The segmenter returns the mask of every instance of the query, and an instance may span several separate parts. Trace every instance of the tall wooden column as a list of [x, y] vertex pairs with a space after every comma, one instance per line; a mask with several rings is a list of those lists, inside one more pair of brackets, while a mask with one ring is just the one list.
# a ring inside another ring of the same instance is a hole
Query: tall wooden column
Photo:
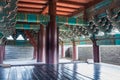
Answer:
[[3, 60], [5, 60], [5, 44], [3, 47]]
[[24, 32], [27, 37], [28, 37], [30, 42], [34, 48], [33, 59], [37, 58], [36, 57], [37, 51], [37, 44], [35, 40], [29, 31], [25, 30]]
[[73, 56], [72, 54], [73, 61], [77, 59], [76, 48], [76, 44], [74, 40], [73, 42]]
[[57, 50], [58, 46], [57, 32], [56, 19], [56, 0], [49, 0], [48, 5], [49, 3], [49, 9], [50, 21], [47, 26], [46, 29], [46, 63], [49, 64], [57, 64], [58, 62], [58, 48]]
[[32, 46], [34, 47], [33, 59], [36, 59], [37, 55], [37, 47], [36, 46]]
[[0, 64], [3, 64], [3, 58], [4, 56], [3, 57], [4, 53], [4, 49], [5, 51], [4, 46], [1, 45], [0, 48]]
[[37, 59], [37, 62], [44, 62], [45, 58], [45, 32], [44, 27], [41, 23], [40, 27], [40, 31], [38, 33], [38, 46], [37, 44], [38, 48]]
[[61, 45], [61, 58], [64, 58], [64, 54], [65, 56], [64, 51], [64, 44], [62, 40]]
[[94, 62], [99, 63], [100, 62], [99, 51], [99, 47], [96, 42], [96, 40], [92, 40], [93, 44], [93, 50]]

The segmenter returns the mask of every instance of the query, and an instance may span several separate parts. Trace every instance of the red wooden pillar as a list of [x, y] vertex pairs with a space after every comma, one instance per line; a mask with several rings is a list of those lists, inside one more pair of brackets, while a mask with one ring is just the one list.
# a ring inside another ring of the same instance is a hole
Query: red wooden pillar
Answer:
[[56, 19], [56, 0], [49, 0], [48, 4], [49, 2], [49, 9], [50, 21], [47, 26], [46, 29], [46, 63], [49, 64], [57, 64], [58, 62], [58, 41], [57, 37], [58, 39], [57, 34], [58, 36], [57, 32]]
[[0, 46], [0, 64], [3, 64], [3, 60], [4, 50], [4, 48], [3, 50], [4, 46]]
[[61, 45], [61, 58], [64, 58], [64, 54], [65, 56], [64, 51], [64, 44], [62, 40]]
[[96, 40], [92, 40], [93, 42], [93, 50], [94, 62], [99, 63], [100, 62], [99, 51], [99, 47], [96, 42]]
[[37, 53], [37, 47], [36, 46], [32, 46], [34, 47], [33, 59], [36, 59]]
[[76, 48], [76, 44], [74, 40], [73, 43], [73, 57], [72, 55], [73, 61], [77, 59]]
[[37, 44], [35, 40], [29, 31], [25, 30], [27, 31], [24, 31], [26, 35], [29, 39], [30, 42], [34, 48], [33, 57], [33, 59], [36, 59], [37, 49]]
[[3, 47], [3, 60], [5, 60], [5, 44]]
[[40, 30], [38, 34], [38, 46], [37, 44], [38, 48], [37, 59], [37, 62], [44, 62], [45, 56], [45, 32], [44, 27], [41, 23], [40, 28]]

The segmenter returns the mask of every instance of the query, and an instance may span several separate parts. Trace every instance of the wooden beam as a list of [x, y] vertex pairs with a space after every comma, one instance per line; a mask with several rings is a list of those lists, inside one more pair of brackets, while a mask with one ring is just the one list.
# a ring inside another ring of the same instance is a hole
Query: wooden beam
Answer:
[[71, 14], [70, 13], [69, 17], [74, 16], [81, 12], [85, 10], [85, 8], [79, 8], [79, 9], [75, 11]]
[[77, 60], [76, 48], [76, 44], [74, 40], [73, 42], [73, 50], [72, 57], [73, 61]]
[[47, 14], [49, 6], [48, 8], [48, 4], [45, 8], [44, 6], [42, 13], [41, 11], [41, 14]]
[[62, 14], [56, 13], [57, 16], [63, 16], [68, 17], [70, 15], [66, 14]]
[[73, 11], [67, 11], [57, 10], [57, 12], [69, 13], [73, 13]]
[[93, 53], [94, 61], [95, 63], [99, 63], [100, 61], [99, 48], [99, 44], [98, 46], [96, 40], [92, 40], [93, 44]]
[[17, 9], [18, 12], [28, 12], [32, 13], [30, 12], [36, 13], [40, 13], [41, 11], [42, 10], [30, 9]]
[[34, 49], [33, 59], [37, 58], [36, 57], [37, 51], [37, 43], [34, 38], [29, 31], [24, 31], [25, 35], [29, 38], [29, 42], [33, 45]]
[[[107, 8], [109, 10], [116, 9], [114, 8], [119, 8], [119, 6], [117, 5], [111, 5], [113, 6], [110, 5], [108, 6], [104, 6], [106, 7], [100, 8], [100, 9], [96, 11], [96, 15], [98, 15], [102, 13], [106, 12]], [[111, 3], [114, 4], [116, 3]], [[108, 8], [109, 6], [109, 9]]]
[[65, 57], [64, 48], [64, 43], [65, 42], [61, 41], [61, 58], [64, 58]]
[[77, 2], [65, 0], [61, 0], [57, 2], [65, 3], [69, 4], [74, 5], [86, 6], [86, 3], [82, 3], [78, 2], [80, 3]]
[[18, 3], [24, 2], [25, 3], [33, 3], [42, 4], [46, 4], [47, 0], [19, 0]]
[[40, 14], [42, 12], [38, 12], [28, 11], [16, 11], [19, 13], [24, 13], [29, 14], [27, 13], [36, 14]]
[[34, 47], [37, 47], [37, 44], [35, 40], [29, 31], [25, 30], [27, 31], [24, 31], [24, 32], [29, 39], [31, 43]]
[[38, 8], [42, 8], [46, 5], [42, 5], [36, 4], [38, 5], [34, 4], [22, 3], [18, 3], [17, 6], [20, 7], [29, 7], [33, 8], [31, 7]]
[[[16, 11], [19, 13], [24, 13], [29, 14], [27, 13], [36, 14], [40, 14], [42, 12], [38, 12], [28, 11]], [[55, 15], [60, 16], [70, 17], [69, 16], [68, 14], [62, 14], [58, 13]], [[48, 13], [45, 14], [48, 15]]]
[[95, 0], [94, 2], [94, 0], [90, 2], [86, 4], [87, 5], [83, 8], [78, 10], [69, 16], [73, 16], [85, 10], [98, 3], [104, 0]]
[[66, 12], [57, 11], [56, 14], [59, 14], [68, 15], [72, 13]]
[[57, 10], [68, 11], [74, 12], [76, 9], [64, 8], [57, 7], [56, 11]]
[[92, 1], [85, 6], [86, 9], [91, 7], [92, 6], [93, 6], [103, 1], [104, 0], [94, 0]]
[[84, 6], [72, 4], [70, 3], [65, 3], [59, 2], [58, 1], [57, 6], [63, 6], [67, 7], [76, 8], [84, 7]]
[[40, 25], [40, 22], [28, 22], [22, 21], [24, 22], [18, 21], [17, 20], [17, 24], [31, 24], [36, 25]]
[[30, 7], [18, 6], [17, 10], [18, 9], [21, 8], [25, 9], [23, 8], [32, 9], [37, 9], [42, 10], [42, 8], [40, 8]]
[[64, 8], [74, 9], [78, 9], [79, 8], [67, 6], [59, 5], [57, 5], [57, 7]]
[[44, 26], [42, 25], [40, 25], [40, 29], [38, 33], [38, 46], [37, 44], [38, 49], [37, 60], [37, 62], [43, 62], [45, 59], [45, 33]]
[[49, 3], [49, 10], [48, 14], [50, 15], [50, 21], [47, 26], [46, 29], [46, 63], [49, 64], [58, 64], [58, 60], [59, 56], [58, 58], [59, 55], [57, 47], [58, 48], [57, 36], [58, 34], [57, 35], [58, 31], [57, 33], [56, 19], [56, 4], [57, 0], [49, 0], [48, 5]]
[[42, 9], [37, 9], [39, 8], [36, 9], [32, 8], [28, 8], [24, 7], [26, 8], [18, 7], [17, 11], [18, 10], [29, 11], [36, 11], [34, 12], [38, 11], [42, 11]]

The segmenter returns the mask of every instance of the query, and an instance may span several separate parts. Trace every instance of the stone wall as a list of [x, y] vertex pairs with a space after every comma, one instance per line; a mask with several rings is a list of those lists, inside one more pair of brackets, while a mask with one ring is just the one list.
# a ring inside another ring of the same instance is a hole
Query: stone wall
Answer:
[[34, 48], [31, 46], [8, 46], [8, 44], [5, 48], [5, 60], [14, 60], [18, 59], [16, 60], [21, 59], [32, 59], [33, 57], [33, 52]]
[[111, 64], [120, 65], [120, 46], [100, 46], [100, 52], [101, 58], [101, 62], [107, 63]]
[[78, 59], [82, 61], [86, 61], [85, 62], [89, 59], [93, 59], [93, 50], [92, 46], [88, 46], [84, 47], [86, 46], [82, 47], [84, 46], [79, 46], [78, 49]]
[[[100, 46], [99, 51], [100, 49], [101, 62], [106, 63], [118, 65], [120, 65], [120, 46], [116, 45], [118, 46], [114, 45], [110, 46], [112, 45], [107, 45], [105, 46]], [[78, 59], [81, 61], [85, 61], [86, 63], [87, 59], [93, 59], [93, 50], [92, 46], [78, 46]], [[72, 58], [72, 47], [65, 47], [65, 55], [67, 55], [67, 57]]]

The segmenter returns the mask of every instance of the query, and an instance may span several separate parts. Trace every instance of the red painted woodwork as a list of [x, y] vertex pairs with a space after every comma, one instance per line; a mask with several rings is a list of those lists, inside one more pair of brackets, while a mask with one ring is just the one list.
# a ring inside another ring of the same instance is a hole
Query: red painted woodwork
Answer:
[[62, 41], [61, 46], [61, 56], [63, 59], [64, 55], [64, 43]]
[[93, 40], [93, 50], [94, 62], [96, 62], [96, 63], [100, 62], [99, 51], [99, 47], [96, 42], [96, 40]]
[[77, 59], [76, 49], [76, 45], [74, 40], [73, 43], [73, 57], [72, 55], [73, 61]]
[[35, 45], [34, 48], [33, 59], [36, 59], [37, 57], [37, 47]]
[[3, 60], [5, 60], [5, 44], [3, 47]]
[[26, 30], [25, 33], [27, 37], [28, 37], [30, 42], [33, 46], [34, 48], [33, 59], [37, 58], [36, 57], [37, 51], [37, 44], [30, 32]]
[[58, 62], [58, 41], [57, 37], [58, 39], [57, 34], [58, 36], [57, 32], [56, 19], [56, 0], [53, 0], [49, 1], [49, 9], [50, 21], [47, 26], [46, 29], [46, 63], [49, 64], [57, 64]]
[[3, 64], [3, 61], [5, 52], [5, 48], [4, 47], [6, 46], [0, 46], [0, 64]]
[[38, 49], [37, 58], [37, 62], [43, 62], [45, 58], [45, 33], [44, 26], [42, 25], [40, 25], [40, 30], [38, 34]]
[[[57, 4], [56, 8], [57, 6], [56, 14], [59, 16], [73, 16], [83, 11], [84, 11], [90, 7], [104, 0], [55, 0], [55, 1]], [[39, 1], [37, 0], [33, 1], [35, 0], [30, 1], [32, 0], [19, 0], [17, 4], [18, 8], [17, 10], [18, 12], [31, 13], [41, 14], [48, 15], [49, 11], [49, 4], [47, 4], [51, 1], [52, 2], [51, 0], [39, 0]]]
[[[47, 29], [46, 32], [46, 63], [51, 64], [57, 64], [58, 62], [58, 50], [57, 52], [58, 48], [57, 50], [57, 43], [58, 45], [57, 40], [57, 31], [56, 27], [54, 27], [49, 23], [47, 27], [45, 28]], [[53, 28], [54, 28], [54, 29], [53, 30]]]

